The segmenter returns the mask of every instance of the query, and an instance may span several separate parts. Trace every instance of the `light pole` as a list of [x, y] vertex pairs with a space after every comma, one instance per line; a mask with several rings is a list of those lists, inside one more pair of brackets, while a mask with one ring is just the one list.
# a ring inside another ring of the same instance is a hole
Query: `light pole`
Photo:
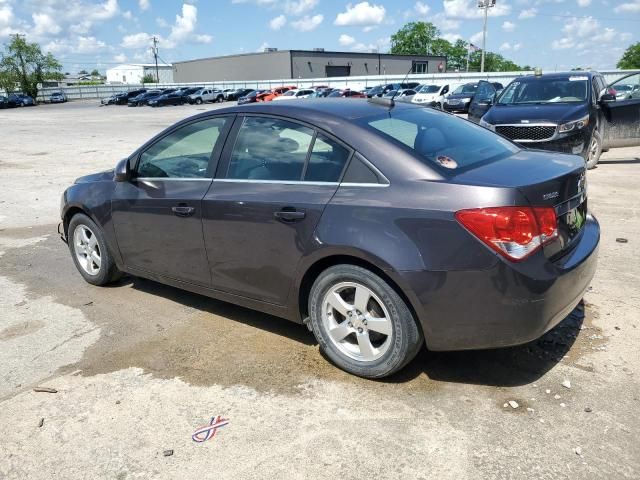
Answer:
[[495, 6], [495, 0], [478, 0], [478, 8], [482, 8], [484, 11], [483, 40], [482, 44], [481, 63], [481, 72], [484, 72], [485, 57], [486, 41], [487, 21], [488, 9]]

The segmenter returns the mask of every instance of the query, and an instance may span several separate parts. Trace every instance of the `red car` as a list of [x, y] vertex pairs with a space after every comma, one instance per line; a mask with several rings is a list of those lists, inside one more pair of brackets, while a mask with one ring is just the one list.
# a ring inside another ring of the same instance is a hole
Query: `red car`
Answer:
[[266, 102], [270, 101], [288, 91], [294, 89], [298, 88], [295, 86], [281, 86], [283, 87], [278, 87], [271, 90], [271, 91], [260, 94], [256, 97], [256, 102]]
[[342, 90], [335, 90], [328, 95], [328, 98], [334, 98], [338, 97], [345, 98], [367, 98], [366, 95], [358, 91], [347, 89]]

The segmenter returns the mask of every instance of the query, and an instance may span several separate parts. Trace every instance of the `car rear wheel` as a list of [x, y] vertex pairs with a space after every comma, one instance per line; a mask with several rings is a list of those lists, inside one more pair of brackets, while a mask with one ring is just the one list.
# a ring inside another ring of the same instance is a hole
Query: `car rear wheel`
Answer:
[[203, 102], [204, 101], [200, 98], [197, 98], [195, 101], [195, 102], [197, 105], [201, 105]]
[[106, 245], [102, 231], [89, 217], [83, 214], [77, 214], [71, 218], [68, 228], [68, 245], [74, 262], [79, 272], [88, 283], [99, 286], [105, 285], [118, 279], [122, 274], [118, 269]]
[[322, 350], [331, 361], [345, 371], [365, 378], [382, 378], [398, 371], [414, 358], [423, 342], [422, 334], [409, 308], [395, 290], [384, 280], [367, 269], [352, 265], [337, 265], [322, 272], [312, 287], [309, 301], [310, 323], [314, 334]]
[[591, 169], [595, 168], [599, 160], [600, 156], [602, 152], [602, 141], [598, 131], [594, 130], [591, 137], [585, 160], [587, 169]]

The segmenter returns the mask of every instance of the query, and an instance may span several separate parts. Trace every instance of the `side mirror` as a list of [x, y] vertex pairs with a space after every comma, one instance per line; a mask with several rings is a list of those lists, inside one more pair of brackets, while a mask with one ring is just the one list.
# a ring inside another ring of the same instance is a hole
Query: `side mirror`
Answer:
[[609, 102], [616, 101], [616, 97], [614, 94], [610, 93], [603, 93], [600, 97], [599, 101], [602, 102]]
[[131, 174], [129, 167], [129, 159], [123, 159], [118, 162], [115, 168], [114, 173], [114, 182], [126, 182], [130, 180]]

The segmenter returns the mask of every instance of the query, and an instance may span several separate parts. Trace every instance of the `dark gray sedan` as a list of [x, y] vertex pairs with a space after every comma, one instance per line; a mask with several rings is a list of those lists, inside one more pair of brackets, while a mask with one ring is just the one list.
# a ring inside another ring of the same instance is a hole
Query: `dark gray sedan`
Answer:
[[580, 301], [595, 272], [600, 225], [588, 211], [584, 160], [578, 156], [525, 150], [486, 129], [446, 113], [407, 104], [388, 106], [365, 100], [322, 99], [302, 102], [274, 102], [215, 110], [179, 122], [153, 138], [110, 171], [82, 177], [63, 193], [61, 231], [80, 274], [90, 283], [101, 286], [116, 280], [125, 272], [306, 324], [313, 332], [326, 356], [345, 371], [375, 379], [397, 372], [413, 358], [425, 342], [430, 350], [480, 349], [515, 345], [534, 340], [561, 321]]

